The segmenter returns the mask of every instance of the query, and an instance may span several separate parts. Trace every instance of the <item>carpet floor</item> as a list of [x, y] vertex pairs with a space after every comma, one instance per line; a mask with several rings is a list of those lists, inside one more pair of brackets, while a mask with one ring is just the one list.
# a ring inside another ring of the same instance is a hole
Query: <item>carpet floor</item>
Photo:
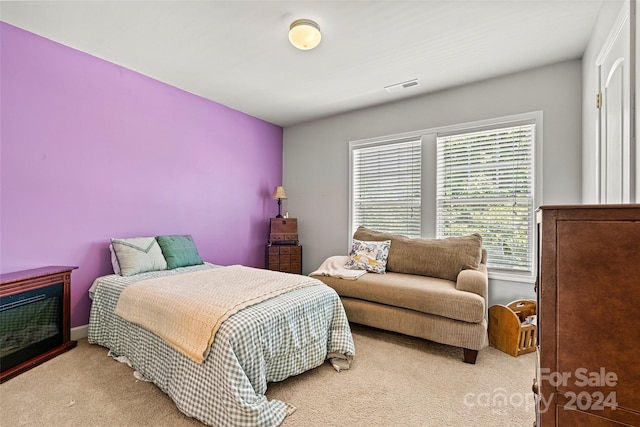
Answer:
[[[427, 426], [440, 427], [531, 426], [534, 419], [533, 397], [531, 387], [535, 366], [535, 353], [514, 358], [491, 347], [481, 350], [475, 365], [463, 364], [461, 349], [358, 325], [352, 325], [356, 354], [351, 369], [338, 373], [328, 363], [305, 373], [278, 383], [271, 383], [266, 394], [269, 399], [280, 399], [298, 408], [283, 421], [282, 427], [315, 426]], [[107, 356], [106, 348], [90, 344], [84, 339], [79, 341], [77, 347], [0, 385], [0, 426], [96, 426], [203, 426], [200, 422], [182, 414], [171, 400], [153, 384], [136, 380], [131, 369]]]

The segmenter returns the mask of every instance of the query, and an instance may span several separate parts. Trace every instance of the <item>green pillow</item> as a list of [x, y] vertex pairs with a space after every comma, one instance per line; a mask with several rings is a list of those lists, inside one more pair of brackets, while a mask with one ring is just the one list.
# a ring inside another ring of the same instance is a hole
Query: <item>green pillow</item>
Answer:
[[166, 235], [155, 237], [167, 262], [167, 269], [173, 269], [181, 267], [203, 264], [203, 260], [201, 258], [191, 235]]

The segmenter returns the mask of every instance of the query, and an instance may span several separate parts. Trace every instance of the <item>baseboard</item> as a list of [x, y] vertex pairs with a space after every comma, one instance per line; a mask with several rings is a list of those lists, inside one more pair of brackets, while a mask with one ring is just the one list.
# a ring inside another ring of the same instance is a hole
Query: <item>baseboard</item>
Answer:
[[70, 336], [71, 340], [76, 341], [85, 338], [87, 338], [88, 334], [88, 324], [80, 326], [72, 328], [71, 328], [70, 332]]

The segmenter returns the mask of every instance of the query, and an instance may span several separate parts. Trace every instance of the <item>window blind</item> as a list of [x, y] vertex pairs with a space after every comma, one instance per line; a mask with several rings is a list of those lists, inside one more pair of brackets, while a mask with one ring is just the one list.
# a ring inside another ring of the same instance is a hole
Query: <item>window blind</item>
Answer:
[[437, 219], [436, 230], [438, 237], [459, 236], [477, 232], [481, 234], [488, 254], [488, 267], [494, 270], [527, 273], [533, 273], [533, 147], [535, 124], [518, 126], [437, 137]]
[[376, 145], [352, 148], [352, 233], [359, 226], [363, 226], [384, 232], [401, 234], [411, 237], [420, 237], [421, 226], [421, 139], [388, 143]]

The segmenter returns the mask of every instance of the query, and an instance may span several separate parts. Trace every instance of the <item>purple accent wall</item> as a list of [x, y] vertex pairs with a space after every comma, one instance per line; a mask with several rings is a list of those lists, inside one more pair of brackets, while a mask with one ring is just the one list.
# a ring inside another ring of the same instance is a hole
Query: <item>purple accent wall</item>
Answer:
[[74, 327], [88, 323], [90, 304], [87, 291], [95, 278], [112, 272], [108, 247], [109, 239], [166, 234], [192, 234], [203, 259], [220, 265], [239, 264], [264, 267], [264, 247], [268, 234], [268, 219], [277, 214], [277, 203], [269, 198], [274, 187], [282, 182], [282, 128], [152, 79], [132, 71], [0, 22], [0, 269], [2, 273], [50, 265], [76, 265], [80, 267], [72, 273], [71, 322]]

